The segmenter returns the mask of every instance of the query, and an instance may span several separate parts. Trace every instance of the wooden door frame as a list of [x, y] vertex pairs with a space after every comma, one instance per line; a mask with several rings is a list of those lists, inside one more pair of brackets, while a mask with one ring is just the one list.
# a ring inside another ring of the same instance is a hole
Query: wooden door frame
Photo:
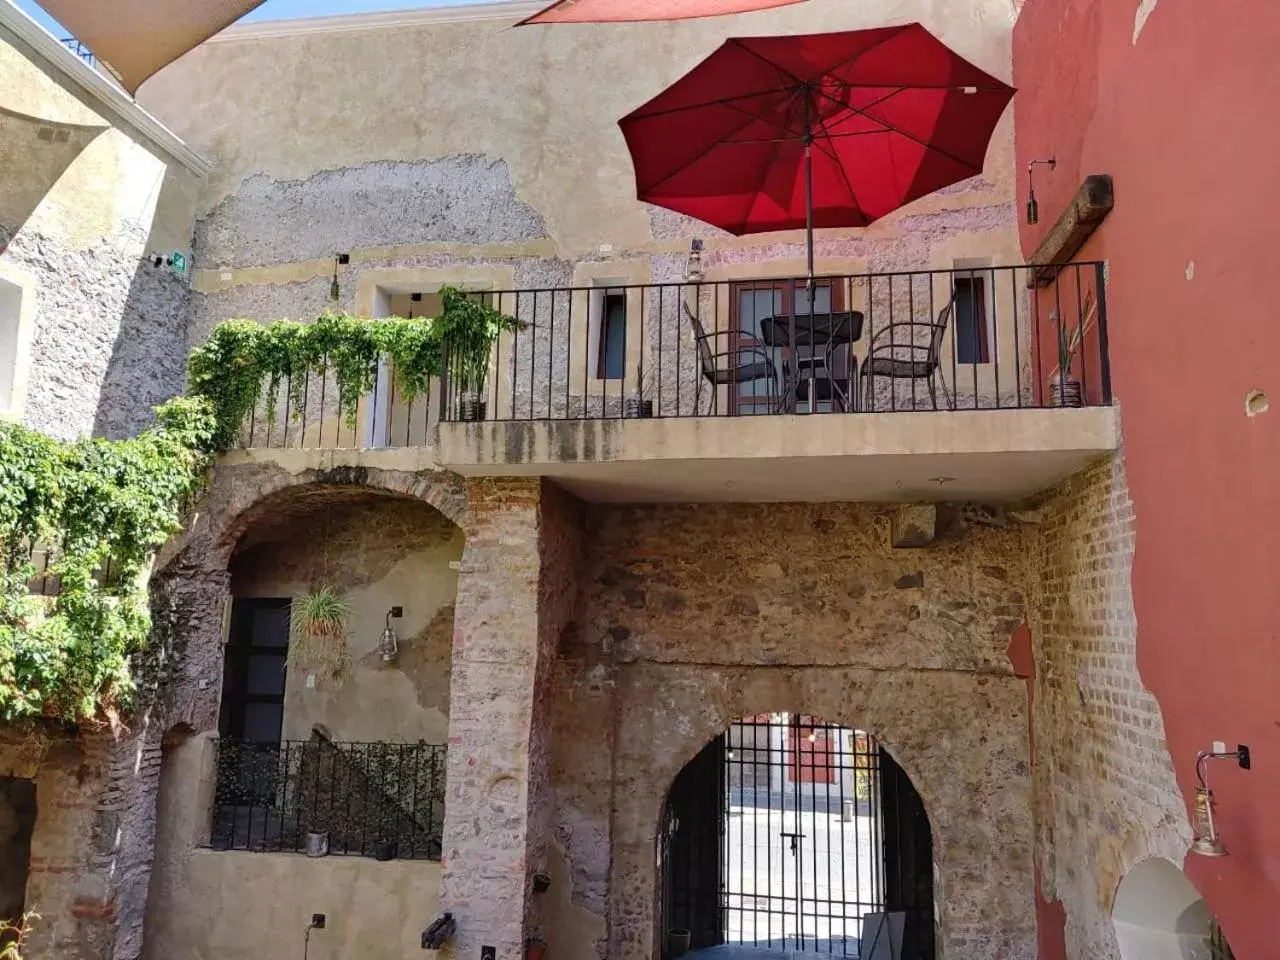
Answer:
[[[740, 293], [744, 290], [782, 290], [781, 315], [794, 316], [794, 297], [804, 294], [806, 278], [787, 277], [734, 280], [729, 282], [729, 347], [732, 357], [737, 357], [740, 347], [765, 346], [761, 341], [741, 334]], [[831, 290], [831, 312], [844, 310], [846, 286], [845, 278], [833, 276], [825, 277], [815, 277], [815, 287], [828, 286]], [[726, 408], [730, 416], [749, 415], [740, 413], [740, 383], [727, 388], [728, 399]], [[771, 413], [781, 399], [781, 394], [758, 397], [748, 406], [758, 407], [762, 400], [767, 400]], [[789, 347], [781, 346], [780, 362], [789, 361]], [[778, 372], [780, 388], [782, 371], [779, 367]]]

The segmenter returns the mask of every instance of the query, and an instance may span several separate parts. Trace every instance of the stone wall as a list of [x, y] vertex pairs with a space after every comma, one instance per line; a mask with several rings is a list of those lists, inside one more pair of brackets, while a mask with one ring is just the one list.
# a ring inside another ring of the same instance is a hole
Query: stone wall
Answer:
[[577, 589], [580, 520], [577, 502], [543, 480], [515, 478], [473, 480], [468, 483], [469, 522], [457, 603], [448, 759], [442, 907], [454, 913], [459, 924], [453, 955], [472, 956], [485, 944], [495, 947], [499, 960], [520, 960], [527, 937], [544, 933], [542, 904], [532, 893], [534, 875], [548, 870], [548, 829], [554, 803], [550, 787], [552, 678], [559, 636], [570, 618]]
[[[392, 26], [374, 20], [256, 34], [252, 25], [232, 28], [147, 83], [143, 102], [217, 162], [200, 199], [188, 338], [199, 343], [217, 321], [232, 317], [312, 319], [328, 307], [335, 253], [350, 253], [351, 263], [339, 269], [339, 308], [363, 314], [391, 309], [372, 292], [432, 292], [444, 282], [506, 291], [684, 280], [690, 239], [705, 239], [708, 279], [738, 279], [742, 264], [754, 265], [753, 275], [795, 277], [805, 272], [802, 234], [741, 238], [635, 200], [633, 166], [615, 122], [704, 58], [729, 35], [806, 32], [817, 20], [833, 31], [917, 20], [993, 74], [1006, 75], [1012, 15], [1006, 0], [889, 0], [872, 10], [834, 0], [811, 0], [809, 7], [682, 23], [630, 24], [626, 44], [595, 28], [540, 32], [535, 56], [505, 11], [470, 10], [465, 18], [436, 22], [430, 11], [413, 12]], [[1013, 263], [1017, 255], [1011, 122], [1000, 123], [984, 171], [861, 230], [819, 230], [815, 246], [818, 272], [836, 274]], [[587, 295], [550, 297], [506, 298], [501, 307], [534, 323], [500, 365], [500, 404], [519, 397], [518, 416], [620, 410], [620, 386], [590, 374]], [[627, 376], [635, 377], [636, 346], [645, 340], [651, 391], [662, 385], [663, 412], [690, 411], [699, 374], [690, 326], [669, 290], [663, 304], [630, 304]], [[417, 62], [384, 54], [405, 44], [434, 66], [429, 90]], [[292, 137], [280, 138], [277, 122], [284, 88], [296, 118]], [[1004, 383], [1014, 383], [1013, 346], [998, 352]], [[661, 50], [662, 56], [636, 57], [638, 49]], [[678, 384], [686, 403], [671, 404]]]
[[3, 259], [34, 279], [37, 308], [34, 335], [30, 350], [24, 424], [64, 440], [89, 435], [117, 438], [132, 436], [152, 421], [152, 408], [184, 390], [186, 361], [185, 318], [189, 289], [185, 280], [144, 260], [148, 231], [134, 226], [82, 249], [66, 246], [58, 237], [27, 229], [18, 233], [3, 251]]
[[[132, 435], [151, 421], [152, 407], [183, 391], [188, 282], [165, 266], [153, 267], [147, 255], [189, 250], [198, 178], [139, 135], [111, 126], [67, 77], [46, 70], [0, 39], [0, 276], [18, 277], [30, 329], [20, 330], [13, 398], [0, 397], [0, 412], [62, 440], [88, 435], [115, 437]], [[0, 331], [0, 363], [14, 362], [6, 343], [9, 331]], [[19, 321], [0, 316], [0, 328]]]
[[1131, 866], [1157, 855], [1181, 864], [1191, 839], [1186, 809], [1174, 776], [1159, 705], [1143, 684], [1136, 658], [1137, 624], [1129, 580], [1136, 540], [1134, 512], [1126, 484], [1123, 458], [1117, 458], [1083, 472], [1050, 493], [1045, 505], [1045, 518], [1031, 540], [1037, 577], [1033, 578], [1030, 626], [1036, 665], [1034, 685], [1036, 850], [1043, 897], [1065, 909], [1065, 932], [1057, 931], [1068, 957], [1121, 960], [1111, 916], [1117, 885]]
[[927, 550], [893, 550], [889, 545], [890, 509], [865, 505], [705, 505], [686, 507], [595, 507], [590, 509], [578, 611], [561, 648], [554, 698], [553, 779], [557, 805], [552, 860], [556, 879], [549, 902], [552, 947], [576, 958], [650, 958], [655, 948], [656, 906], [655, 845], [660, 807], [675, 774], [704, 744], [741, 716], [771, 711], [804, 712], [872, 732], [908, 772], [924, 800], [934, 831], [941, 956], [948, 960], [1035, 955], [1027, 695], [1005, 652], [1026, 613], [1024, 533], [1018, 527], [963, 525]]

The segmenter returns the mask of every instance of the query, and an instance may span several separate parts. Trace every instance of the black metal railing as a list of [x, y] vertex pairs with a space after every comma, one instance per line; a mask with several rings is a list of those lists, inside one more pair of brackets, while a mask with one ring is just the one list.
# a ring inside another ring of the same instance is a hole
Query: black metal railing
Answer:
[[96, 56], [89, 48], [76, 38], [72, 37], [66, 37], [61, 39], [62, 44], [91, 66], [96, 66], [97, 62]]
[[1102, 263], [1087, 262], [1053, 266], [1016, 266], [817, 277], [811, 291], [805, 278], [708, 281], [487, 292], [483, 294], [499, 310], [526, 322], [523, 331], [503, 337], [492, 350], [488, 377], [481, 390], [462, 391], [453, 376], [447, 344], [440, 419], [540, 420], [994, 409], [1111, 404]]
[[261, 743], [225, 738], [218, 742], [215, 798], [210, 843], [214, 849], [287, 852], [307, 852], [320, 834], [328, 854], [439, 860], [443, 827], [446, 749], [443, 745], [335, 742], [317, 736], [310, 740]]
[[479, 419], [502, 421], [1011, 409], [1110, 405], [1111, 398], [1103, 263], [1083, 262], [1051, 267], [1029, 265], [818, 277], [811, 294], [804, 278], [708, 281], [474, 292], [501, 311], [525, 322], [522, 331], [501, 336], [488, 353], [487, 375], [480, 385], [461, 383], [460, 371], [486, 367], [444, 344], [443, 375], [426, 396], [402, 397], [387, 359], [379, 360], [375, 390], [344, 410], [332, 368], [324, 362], [315, 370], [282, 379], [272, 393], [265, 382], [257, 406], [241, 431], [242, 447], [347, 448], [428, 446], [437, 422]]

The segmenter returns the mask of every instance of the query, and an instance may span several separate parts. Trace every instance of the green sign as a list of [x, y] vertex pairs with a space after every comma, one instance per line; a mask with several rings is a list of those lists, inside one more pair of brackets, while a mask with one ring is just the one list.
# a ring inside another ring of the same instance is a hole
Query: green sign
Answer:
[[187, 260], [186, 255], [178, 251], [174, 251], [171, 257], [171, 267], [175, 273], [185, 276], [187, 272]]

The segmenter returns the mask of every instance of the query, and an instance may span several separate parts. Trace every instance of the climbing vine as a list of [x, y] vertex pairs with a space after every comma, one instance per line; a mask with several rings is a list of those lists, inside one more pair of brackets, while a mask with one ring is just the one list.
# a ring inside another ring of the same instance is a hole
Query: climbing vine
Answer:
[[[157, 409], [157, 424], [135, 438], [121, 441], [85, 440], [67, 445], [15, 424], [0, 425], [0, 549], [4, 553], [0, 579], [0, 716], [7, 720], [41, 716], [80, 721], [128, 709], [135, 691], [129, 659], [145, 647], [150, 629], [146, 578], [153, 553], [179, 528], [183, 512], [201, 487], [212, 446], [214, 419], [205, 401], [178, 398]], [[59, 583], [56, 597], [34, 596], [28, 587], [36, 572], [33, 558], [38, 547], [51, 551], [47, 576]]]
[[208, 399], [216, 417], [215, 448], [222, 451], [232, 446], [241, 427], [262, 401], [268, 421], [274, 418], [282, 384], [288, 384], [288, 402], [295, 418], [303, 415], [310, 376], [332, 376], [336, 382], [338, 405], [349, 427], [356, 427], [359, 401], [375, 387], [379, 357], [387, 356], [394, 371], [397, 395], [408, 403], [424, 393], [431, 378], [442, 374], [444, 343], [448, 342], [452, 363], [464, 380], [475, 380], [474, 367], [487, 364], [490, 348], [501, 332], [523, 329], [526, 324], [503, 314], [484, 300], [447, 286], [441, 290], [442, 310], [438, 318], [393, 318], [372, 320], [328, 313], [309, 324], [282, 320], [265, 326], [249, 319], [221, 322], [190, 357], [188, 394]]
[[[127, 711], [137, 691], [130, 661], [145, 649], [150, 631], [147, 578], [154, 552], [180, 528], [183, 514], [200, 490], [213, 455], [232, 446], [243, 423], [264, 399], [271, 417], [283, 383], [294, 411], [300, 415], [310, 374], [335, 378], [340, 411], [354, 427], [360, 398], [374, 388], [380, 356], [391, 359], [399, 395], [410, 401], [424, 392], [431, 378], [441, 374], [445, 343], [462, 380], [482, 378], [492, 344], [503, 331], [523, 329], [525, 324], [454, 288], [441, 290], [443, 309], [438, 318], [366, 320], [329, 313], [308, 324], [282, 321], [267, 325], [241, 320], [222, 322], [189, 359], [188, 395], [159, 406], [155, 425], [135, 438], [121, 441], [87, 440], [66, 444], [14, 424], [0, 424], [0, 718], [6, 721], [41, 716], [74, 722]], [[39, 596], [30, 591], [38, 548], [52, 558], [41, 576], [57, 582], [56, 597]]]

